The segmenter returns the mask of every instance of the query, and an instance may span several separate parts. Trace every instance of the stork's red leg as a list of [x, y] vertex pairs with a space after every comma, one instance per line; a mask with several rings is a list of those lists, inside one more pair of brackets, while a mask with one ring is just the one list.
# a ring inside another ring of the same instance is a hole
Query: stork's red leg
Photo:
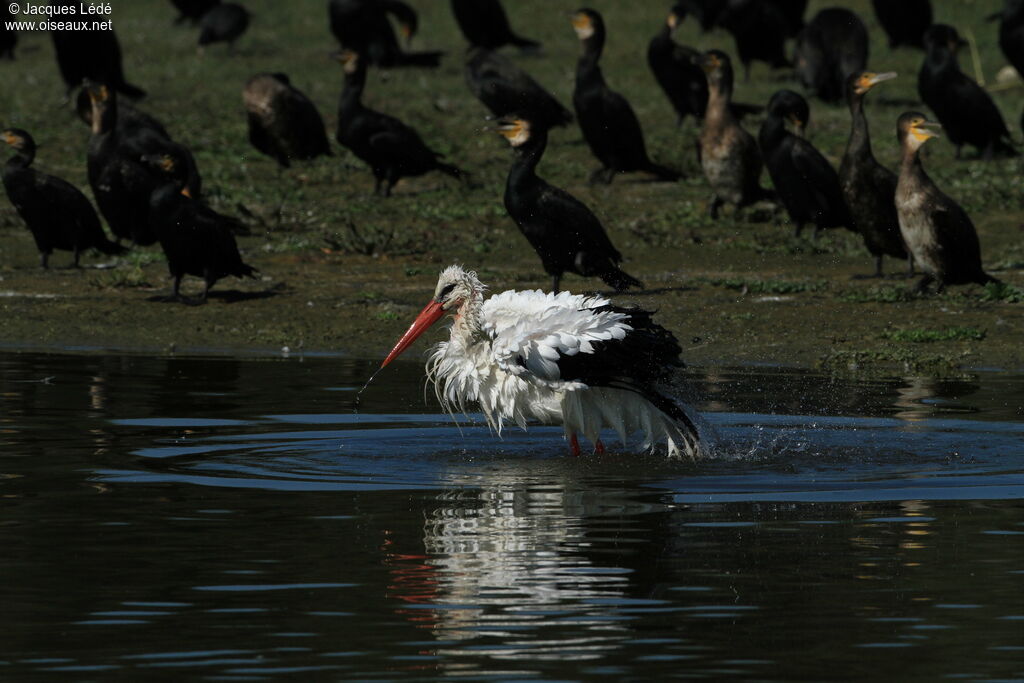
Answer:
[[595, 452], [598, 454], [604, 454], [606, 451], [605, 447], [602, 441], [599, 438], [595, 443]]
[[571, 454], [576, 457], [578, 457], [581, 455], [581, 451], [577, 435], [573, 432], [570, 437], [570, 444]]

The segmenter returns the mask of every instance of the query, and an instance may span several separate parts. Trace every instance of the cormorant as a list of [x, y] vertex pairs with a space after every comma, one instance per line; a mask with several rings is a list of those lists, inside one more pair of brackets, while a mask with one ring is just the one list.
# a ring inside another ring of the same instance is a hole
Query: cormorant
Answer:
[[518, 66], [498, 53], [482, 48], [470, 48], [467, 53], [465, 78], [470, 91], [497, 117], [518, 113], [529, 116], [531, 121], [546, 128], [569, 125], [573, 119], [572, 113], [561, 104], [554, 97]]
[[953, 27], [936, 23], [926, 31], [924, 39], [927, 53], [918, 76], [918, 91], [922, 100], [935, 114], [952, 143], [956, 146], [956, 157], [960, 158], [962, 145], [969, 144], [977, 148], [982, 159], [990, 159], [994, 156], [1017, 156], [1009, 133], [1001, 114], [989, 94], [959, 68], [956, 51], [964, 42]]
[[1024, 0], [1004, 0], [1004, 6], [1002, 10], [990, 16], [989, 20], [1000, 19], [999, 36], [999, 44], [1002, 51], [1010, 63], [1024, 79]]
[[49, 258], [54, 249], [73, 251], [73, 266], [78, 268], [81, 253], [93, 247], [106, 254], [119, 254], [125, 252], [124, 248], [110, 241], [103, 230], [94, 208], [82, 192], [65, 180], [30, 168], [36, 152], [35, 140], [26, 132], [19, 129], [6, 129], [0, 135], [6, 144], [13, 148], [15, 155], [7, 161], [2, 171], [2, 182], [10, 200], [32, 234], [40, 255], [41, 267], [48, 268]]
[[[142, 128], [148, 128], [161, 137], [171, 141], [171, 137], [161, 122], [151, 115], [137, 108], [126, 101], [117, 101], [117, 118], [116, 125], [121, 132], [127, 132]], [[93, 105], [87, 87], [83, 87], [77, 92], [75, 106], [78, 117], [91, 128], [92, 124]]]
[[237, 277], [256, 277], [254, 269], [243, 262], [230, 228], [236, 221], [221, 215], [191, 198], [186, 188], [187, 168], [173, 155], [144, 155], [140, 160], [159, 174], [159, 179], [150, 199], [153, 228], [167, 259], [169, 270], [174, 279], [172, 300], [189, 301], [180, 294], [180, 283], [185, 274], [204, 278], [205, 286], [200, 301], [206, 301], [210, 289], [217, 280], [229, 275]]
[[[847, 97], [852, 119], [851, 133], [839, 170], [841, 188], [853, 223], [851, 227], [862, 236], [866, 247], [875, 259], [875, 277], [881, 277], [883, 255], [906, 260], [908, 255], [899, 227], [899, 222], [895, 204], [897, 175], [880, 164], [872, 154], [868, 123], [864, 113], [863, 100], [868, 91], [877, 84], [896, 77], [895, 73], [862, 72], [850, 76], [847, 81]], [[913, 273], [913, 263], [911, 259], [909, 272]]]
[[799, 35], [794, 52], [795, 69], [802, 84], [809, 92], [827, 102], [839, 102], [844, 98], [846, 81], [851, 74], [859, 73], [866, 68], [868, 56], [869, 38], [866, 26], [855, 13], [843, 8], [834, 7], [821, 10], [816, 14]]
[[[681, 125], [687, 116], [692, 116], [697, 120], [703, 119], [707, 105], [708, 95], [707, 79], [699, 64], [701, 54], [698, 50], [676, 43], [672, 37], [674, 30], [683, 22], [689, 11], [684, 3], [680, 2], [673, 7], [660, 31], [649, 43], [647, 57], [649, 66], [657, 81], [677, 113], [677, 125]], [[763, 111], [762, 107], [734, 102], [730, 105], [734, 115], [739, 119], [748, 114]]]
[[[62, 29], [50, 31], [60, 72], [66, 86], [66, 91], [69, 96], [72, 90], [80, 86], [84, 80], [103, 82], [125, 96], [137, 99], [146, 95], [146, 91], [126, 82], [122, 66], [122, 54], [117, 36], [113, 29], [95, 30]], [[80, 4], [77, 0], [53, 0], [51, 5], [70, 8], [69, 14], [75, 14]]]
[[250, 20], [250, 14], [244, 6], [229, 2], [218, 2], [202, 16], [199, 22], [200, 31], [198, 42], [200, 49], [213, 43], [224, 42], [228, 43], [228, 51], [233, 50], [235, 41], [247, 30]]
[[923, 168], [919, 154], [920, 147], [929, 139], [938, 136], [929, 128], [936, 125], [919, 112], [906, 112], [897, 121], [897, 133], [902, 151], [900, 170], [895, 199], [902, 235], [914, 261], [924, 274], [917, 286], [919, 292], [925, 291], [930, 283], [937, 282], [937, 291], [941, 291], [948, 285], [973, 283], [984, 284], [1000, 281], [984, 272], [982, 267], [979, 240], [974, 226], [967, 214], [958, 204], [936, 187]]
[[782, 14], [786, 20], [785, 29], [788, 37], [795, 37], [803, 30], [805, 23], [803, 18], [806, 12], [809, 0], [762, 0], [774, 5]]
[[567, 271], [587, 277], [598, 277], [618, 292], [633, 287], [643, 288], [642, 283], [618, 268], [622, 257], [612, 244], [600, 222], [587, 206], [565, 191], [551, 185], [536, 175], [535, 171], [547, 144], [547, 128], [520, 117], [510, 117], [499, 120], [496, 130], [509, 141], [515, 152], [515, 157], [508, 176], [504, 198], [505, 208], [539, 256], [545, 271], [552, 276], [552, 292], [559, 293], [561, 276]]
[[376, 180], [376, 193], [390, 196], [391, 189], [400, 178], [420, 175], [436, 170], [456, 178], [462, 177], [465, 172], [455, 166], [441, 161], [441, 155], [427, 147], [415, 130], [393, 117], [365, 107], [360, 99], [366, 82], [367, 64], [361, 56], [349, 49], [339, 54], [345, 73], [344, 86], [338, 110], [337, 141], [370, 166]]
[[343, 49], [350, 49], [358, 53], [371, 64], [381, 67], [438, 67], [443, 51], [406, 52], [401, 49], [387, 15], [396, 18], [405, 37], [410, 40], [417, 30], [418, 20], [416, 12], [402, 0], [330, 0], [328, 7], [330, 29]]
[[8, 28], [7, 23], [13, 20], [14, 16], [9, 10], [7, 4], [0, 6], [0, 58], [6, 58], [12, 60], [15, 58], [15, 50], [18, 40], [17, 32], [14, 29]]
[[773, 97], [777, 110], [787, 112], [786, 119], [793, 127], [795, 134], [801, 137], [805, 137], [805, 132], [810, 122], [810, 108], [806, 98], [791, 90], [785, 89], [776, 92]]
[[195, 24], [201, 19], [203, 15], [221, 1], [219, 0], [170, 0], [179, 13], [179, 15], [175, 20], [174, 24], [180, 24], [186, 21]]
[[680, 0], [676, 6], [687, 16], [693, 16], [700, 25], [702, 32], [706, 33], [718, 26], [722, 17], [728, 9], [729, 0]]
[[273, 158], [283, 167], [289, 167], [292, 159], [308, 160], [318, 156], [331, 154], [324, 123], [313, 102], [291, 84], [286, 74], [274, 74], [262, 73], [250, 78], [243, 91], [243, 99], [248, 115], [249, 140], [256, 149]]
[[606, 83], [598, 62], [603, 50], [606, 34], [603, 18], [597, 11], [585, 8], [577, 11], [572, 18], [573, 27], [583, 46], [583, 53], [578, 62], [573, 100], [576, 116], [585, 139], [594, 155], [603, 166], [591, 176], [592, 181], [599, 179], [610, 184], [618, 172], [643, 171], [656, 175], [660, 180], [675, 181], [681, 177], [678, 172], [653, 162], [648, 157], [640, 124], [629, 102], [620, 94], [610, 89]]
[[738, 122], [730, 107], [733, 85], [733, 69], [728, 55], [718, 50], [712, 50], [701, 56], [701, 65], [707, 77], [709, 94], [708, 103], [703, 125], [697, 145], [698, 159], [714, 194], [708, 210], [712, 218], [717, 218], [719, 208], [725, 203], [733, 204], [738, 208], [751, 204], [767, 196], [759, 184], [762, 162], [756, 141]]
[[[92, 103], [92, 134], [89, 144], [87, 163], [89, 181], [98, 206], [114, 235], [119, 239], [131, 239], [133, 243], [145, 246], [157, 241], [149, 223], [149, 197], [155, 187], [157, 179], [154, 173], [139, 160], [142, 155], [170, 153], [190, 159], [191, 155], [184, 147], [161, 136], [149, 128], [143, 127], [122, 132], [117, 123], [118, 117], [116, 93], [104, 84], [89, 83], [86, 87]], [[192, 160], [181, 164], [189, 173], [189, 187], [193, 197], [198, 199], [201, 182]]]
[[677, 125], [681, 125], [687, 116], [702, 120], [707, 104], [708, 94], [707, 81], [698, 63], [700, 52], [695, 49], [676, 43], [672, 37], [674, 31], [685, 18], [688, 9], [679, 2], [670, 11], [661, 29], [649, 43], [647, 55], [648, 64], [656, 80], [677, 113]]
[[795, 119], [800, 108], [796, 103], [804, 99], [795, 92], [782, 90], [776, 93], [769, 101], [766, 118], [761, 127], [758, 138], [760, 149], [778, 195], [795, 226], [795, 234], [799, 236], [805, 224], [810, 222], [815, 224], [815, 238], [822, 228], [841, 227], [853, 228], [836, 171], [809, 141], [788, 131], [785, 125], [786, 120]]
[[522, 37], [512, 31], [505, 11], [500, 0], [451, 0], [451, 7], [458, 25], [470, 45], [493, 50], [508, 45], [513, 45], [523, 50], [540, 48], [541, 44], [536, 41]]
[[751, 63], [756, 60], [764, 62], [773, 68], [783, 68], [793, 66], [785, 53], [785, 43], [787, 36], [793, 35], [795, 29], [787, 12], [774, 2], [769, 0], [731, 0], [718, 22], [733, 36], [739, 61], [743, 64], [745, 81], [749, 81]]
[[879, 22], [889, 39], [889, 46], [893, 48], [903, 45], [920, 48], [924, 47], [923, 36], [926, 30], [931, 26], [933, 19], [931, 0], [872, 0], [872, 5]]

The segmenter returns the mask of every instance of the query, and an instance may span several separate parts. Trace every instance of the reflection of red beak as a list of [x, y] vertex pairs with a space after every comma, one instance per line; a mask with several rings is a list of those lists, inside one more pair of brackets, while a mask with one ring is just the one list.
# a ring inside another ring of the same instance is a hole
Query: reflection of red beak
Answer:
[[431, 300], [424, 308], [381, 364], [382, 369], [398, 356], [439, 319], [444, 315], [445, 311], [441, 303]]

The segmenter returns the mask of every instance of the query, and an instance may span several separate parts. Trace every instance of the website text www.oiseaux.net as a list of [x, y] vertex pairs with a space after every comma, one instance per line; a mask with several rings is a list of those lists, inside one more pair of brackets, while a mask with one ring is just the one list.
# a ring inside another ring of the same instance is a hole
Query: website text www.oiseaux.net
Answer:
[[[8, 4], [8, 10], [14, 19], [4, 22], [6, 29], [18, 31], [64, 31], [68, 30], [91, 31], [103, 31], [112, 29], [112, 20], [101, 18], [112, 14], [111, 2], [104, 2], [93, 4], [87, 3], [60, 5], [21, 3], [16, 2]], [[28, 19], [19, 19], [19, 15], [29, 17]]]

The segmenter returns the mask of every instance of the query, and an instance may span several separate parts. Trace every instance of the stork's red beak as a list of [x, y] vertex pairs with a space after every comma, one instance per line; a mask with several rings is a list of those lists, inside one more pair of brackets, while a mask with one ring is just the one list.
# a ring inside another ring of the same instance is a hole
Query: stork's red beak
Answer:
[[431, 300], [424, 308], [408, 329], [381, 364], [381, 369], [397, 357], [431, 326], [444, 315], [445, 311], [441, 303]]

